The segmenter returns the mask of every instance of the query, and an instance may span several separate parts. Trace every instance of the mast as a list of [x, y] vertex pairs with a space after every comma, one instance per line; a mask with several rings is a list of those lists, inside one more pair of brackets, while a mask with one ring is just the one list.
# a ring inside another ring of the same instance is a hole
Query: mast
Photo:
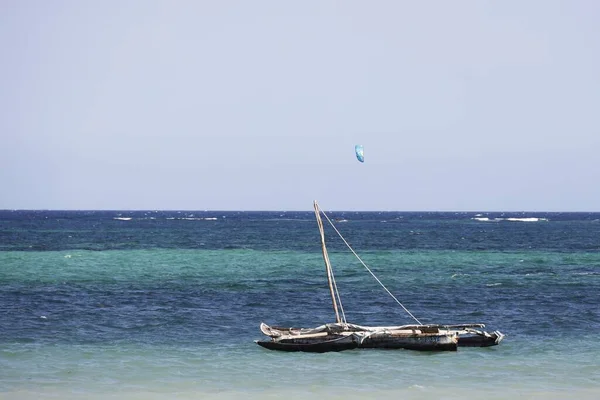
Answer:
[[332, 281], [332, 270], [325, 243], [325, 238], [323, 224], [320, 214], [320, 210], [318, 206], [316, 199], [314, 203], [315, 214], [317, 221], [321, 237], [322, 252], [326, 268], [327, 278], [331, 296], [332, 300], [333, 307], [335, 314], [337, 323], [342, 323], [339, 315], [337, 303], [334, 292]]

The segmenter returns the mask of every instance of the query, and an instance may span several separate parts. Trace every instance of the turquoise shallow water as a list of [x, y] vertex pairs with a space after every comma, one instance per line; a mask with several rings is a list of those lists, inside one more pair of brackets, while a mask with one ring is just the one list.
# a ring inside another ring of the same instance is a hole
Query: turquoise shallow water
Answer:
[[[368, 398], [388, 396], [407, 398], [564, 398], [568, 396], [600, 398], [600, 346], [597, 339], [600, 326], [600, 252], [570, 247], [574, 235], [581, 235], [591, 248], [590, 220], [520, 224], [481, 224], [468, 219], [444, 220], [439, 234], [434, 222], [407, 222], [387, 229], [373, 249], [358, 252], [380, 279], [422, 322], [481, 322], [508, 335], [499, 347], [480, 349], [462, 348], [456, 353], [422, 353], [410, 351], [359, 350], [333, 354], [296, 354], [271, 352], [253, 344], [260, 337], [259, 322], [312, 327], [333, 320], [315, 226], [302, 219], [283, 229], [276, 218], [235, 221], [219, 246], [171, 246], [181, 237], [191, 237], [197, 232], [197, 242], [210, 243], [207, 235], [214, 234], [205, 224], [214, 220], [175, 221], [159, 229], [145, 222], [121, 221], [98, 240], [98, 232], [70, 220], [32, 226], [32, 221], [3, 223], [1, 237], [12, 235], [19, 224], [29, 226], [15, 234], [26, 241], [42, 237], [57, 250], [21, 250], [16, 240], [0, 254], [0, 398], [21, 399], [54, 398], [266, 398], [318, 396], [324, 398]], [[391, 300], [353, 257], [332, 240], [332, 259], [348, 320], [360, 324], [410, 324], [408, 316]], [[489, 249], [474, 249], [471, 244], [455, 248], [450, 233], [470, 237], [485, 229], [494, 242]], [[252, 235], [269, 230], [274, 224], [287, 232], [285, 239], [267, 245]], [[416, 231], [429, 238], [409, 248], [394, 249], [397, 238], [410, 238]], [[520, 237], [532, 236], [532, 241], [513, 244], [515, 229]], [[66, 244], [60, 239], [66, 231], [77, 244]], [[161, 246], [157, 235], [163, 232], [169, 245]], [[286, 246], [290, 236], [297, 238], [294, 246]], [[376, 229], [371, 220], [364, 222], [367, 229]], [[103, 219], [92, 219], [92, 223], [103, 226]], [[112, 236], [122, 226], [127, 231]], [[362, 246], [370, 239], [361, 237]]]
[[[359, 351], [325, 355], [303, 354], [286, 354], [262, 351], [255, 346], [224, 346], [210, 350], [196, 347], [174, 346], [107, 346], [89, 345], [67, 346], [4, 346], [3, 353], [4, 363], [10, 363], [12, 368], [4, 369], [4, 395], [11, 397], [19, 393], [25, 398], [72, 398], [108, 395], [121, 398], [144, 397], [149, 393], [158, 398], [203, 398], [207, 396], [246, 394], [251, 396], [314, 393], [333, 398], [342, 392], [355, 397], [387, 393], [400, 393], [411, 398], [459, 398], [470, 392], [488, 397], [506, 398], [518, 395], [535, 396], [545, 393], [561, 399], [568, 393], [586, 398], [597, 398], [599, 370], [596, 349], [582, 341], [574, 343], [559, 340], [550, 346], [533, 345], [524, 353], [517, 344], [508, 342], [501, 349], [463, 349], [459, 353], [425, 354], [404, 351]], [[562, 347], [577, 345], [577, 350], [565, 352]]]

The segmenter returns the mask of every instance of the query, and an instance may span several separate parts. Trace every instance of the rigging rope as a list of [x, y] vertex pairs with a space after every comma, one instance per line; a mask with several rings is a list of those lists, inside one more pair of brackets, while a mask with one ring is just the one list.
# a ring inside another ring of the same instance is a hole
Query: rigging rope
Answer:
[[[383, 288], [408, 314], [411, 317], [421, 326], [421, 322], [402, 304], [385, 286], [377, 277], [353, 249], [341, 234], [327, 215], [323, 210], [322, 213], [338, 235], [349, 249], [367, 270], [373, 277]], [[336, 291], [339, 299], [339, 293], [337, 293], [337, 286]], [[345, 322], [345, 316], [344, 319]]]

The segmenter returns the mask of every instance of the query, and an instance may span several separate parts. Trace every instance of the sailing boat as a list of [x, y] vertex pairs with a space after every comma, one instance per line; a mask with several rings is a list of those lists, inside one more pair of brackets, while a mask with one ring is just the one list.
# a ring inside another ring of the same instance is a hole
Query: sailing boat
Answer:
[[482, 324], [467, 324], [453, 325], [423, 324], [407, 309], [398, 300], [380, 281], [354, 251], [342, 236], [325, 213], [323, 214], [331, 225], [351, 251], [384, 289], [417, 323], [413, 325], [371, 327], [347, 323], [326, 247], [324, 231], [320, 208], [315, 200], [314, 205], [315, 214], [320, 233], [323, 258], [325, 263], [327, 279], [336, 321], [313, 328], [290, 328], [271, 326], [261, 322], [260, 329], [271, 340], [255, 341], [258, 345], [271, 350], [313, 352], [341, 351], [358, 348], [388, 348], [439, 351], [456, 351], [458, 346], [491, 346], [499, 343], [504, 335], [497, 331], [491, 334], [479, 329], [486, 327]]

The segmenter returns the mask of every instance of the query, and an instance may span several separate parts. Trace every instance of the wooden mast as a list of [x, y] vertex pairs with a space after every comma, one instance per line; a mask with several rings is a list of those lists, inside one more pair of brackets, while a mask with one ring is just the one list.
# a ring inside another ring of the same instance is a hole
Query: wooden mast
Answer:
[[320, 210], [318, 206], [317, 201], [315, 199], [314, 204], [315, 213], [321, 237], [322, 252], [326, 268], [327, 278], [335, 314], [337, 323], [341, 323], [334, 291], [332, 281], [332, 270], [325, 243], [325, 238], [323, 225], [322, 220], [320, 216]]

